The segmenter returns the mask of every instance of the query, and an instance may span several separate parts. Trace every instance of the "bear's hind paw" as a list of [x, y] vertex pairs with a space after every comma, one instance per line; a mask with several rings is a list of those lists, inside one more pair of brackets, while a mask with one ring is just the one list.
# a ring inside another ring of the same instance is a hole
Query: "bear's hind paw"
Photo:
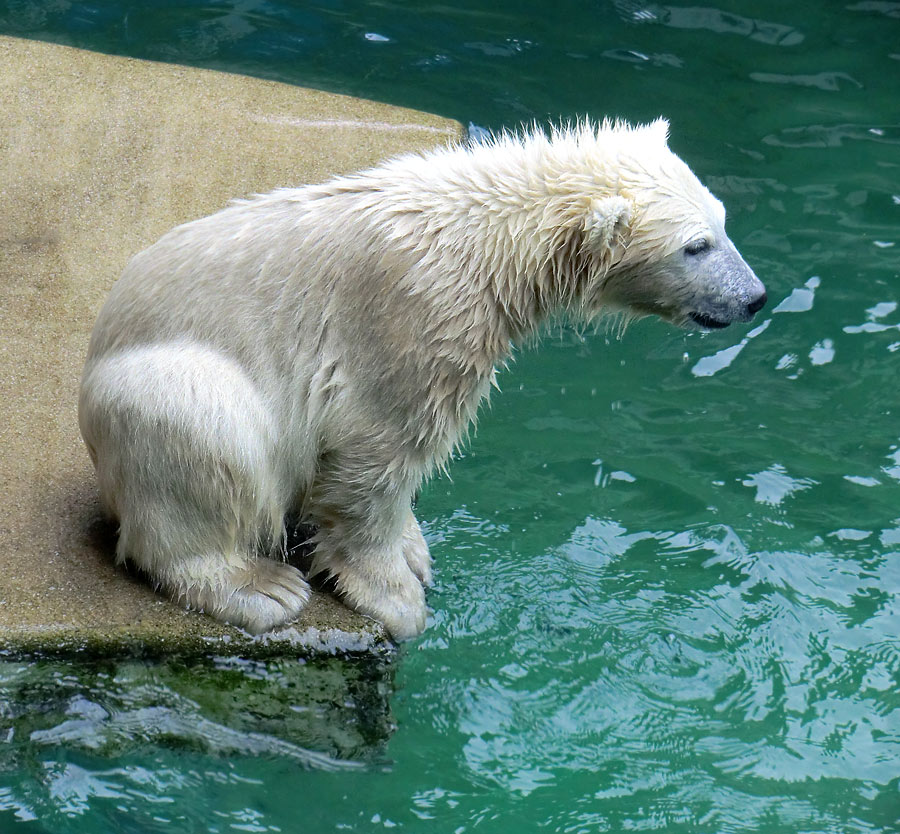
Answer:
[[188, 601], [191, 607], [198, 608], [218, 620], [244, 629], [254, 635], [261, 634], [295, 620], [309, 599], [310, 588], [297, 569], [287, 564], [261, 557], [247, 567], [233, 570], [229, 573], [223, 586], [208, 588]]

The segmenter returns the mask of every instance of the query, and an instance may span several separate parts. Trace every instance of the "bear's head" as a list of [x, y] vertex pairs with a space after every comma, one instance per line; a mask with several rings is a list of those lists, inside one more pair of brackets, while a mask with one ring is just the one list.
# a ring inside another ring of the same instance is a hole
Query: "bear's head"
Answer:
[[638, 315], [655, 314], [682, 327], [723, 328], [734, 322], [747, 322], [766, 304], [766, 290], [725, 233], [725, 208], [700, 182], [683, 161], [668, 149], [668, 123], [661, 119], [645, 127], [605, 126], [595, 135], [599, 151], [592, 163], [604, 173], [598, 179], [606, 187], [591, 198], [585, 226], [585, 245], [602, 259], [602, 270], [591, 283], [590, 298], [585, 299], [588, 308], [614, 308]]

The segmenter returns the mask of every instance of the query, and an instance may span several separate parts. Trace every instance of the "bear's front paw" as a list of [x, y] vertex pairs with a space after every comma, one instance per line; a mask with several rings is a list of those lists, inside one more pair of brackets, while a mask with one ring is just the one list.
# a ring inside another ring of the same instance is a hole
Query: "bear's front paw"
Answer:
[[[398, 553], [399, 558], [391, 561], [354, 559], [341, 562], [339, 569], [332, 564], [325, 570], [336, 579], [336, 591], [346, 605], [363, 614], [381, 622], [393, 638], [398, 641], [410, 639], [420, 634], [425, 628], [427, 612], [424, 589], [420, 581], [410, 569], [402, 555]], [[324, 564], [320, 554], [318, 561], [320, 567]], [[319, 569], [314, 566], [313, 573], [317, 573]]]
[[429, 587], [433, 584], [432, 571], [432, 559], [427, 545], [422, 534], [419, 524], [411, 512], [403, 532], [402, 543], [404, 557], [410, 570], [425, 587]]
[[427, 617], [424, 589], [417, 580], [414, 586], [402, 589], [383, 589], [377, 597], [370, 595], [367, 600], [354, 606], [358, 611], [381, 621], [395, 640], [402, 641], [414, 638], [424, 631]]
[[[415, 585], [404, 589], [390, 588], [383, 588], [376, 592], [371, 589], [361, 596], [344, 593], [342, 598], [357, 611], [381, 622], [394, 640], [402, 641], [414, 638], [423, 632], [426, 624], [427, 612], [424, 589], [416, 579]], [[338, 588], [340, 593], [343, 584], [339, 579]]]

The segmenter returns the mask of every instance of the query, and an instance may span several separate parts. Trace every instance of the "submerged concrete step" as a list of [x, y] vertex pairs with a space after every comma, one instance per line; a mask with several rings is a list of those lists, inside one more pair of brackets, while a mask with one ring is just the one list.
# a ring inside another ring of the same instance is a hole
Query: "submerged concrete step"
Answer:
[[93, 471], [77, 430], [77, 390], [92, 323], [109, 289], [130, 257], [176, 224], [219, 210], [232, 198], [315, 181], [375, 163], [384, 157], [457, 139], [463, 130], [457, 122], [405, 109], [242, 76], [98, 54], [43, 42], [0, 37], [0, 440], [0, 653], [66, 656], [73, 653], [167, 655], [315, 656], [334, 653], [376, 653], [389, 645], [381, 626], [353, 613], [329, 596], [317, 593], [297, 624], [257, 639], [170, 604], [113, 563], [114, 530], [102, 521]]

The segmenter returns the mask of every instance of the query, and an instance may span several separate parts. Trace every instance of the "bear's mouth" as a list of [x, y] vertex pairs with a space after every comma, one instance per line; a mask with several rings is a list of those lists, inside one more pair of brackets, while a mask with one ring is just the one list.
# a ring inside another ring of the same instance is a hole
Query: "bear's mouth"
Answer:
[[732, 322], [716, 319], [709, 315], [704, 313], [693, 312], [688, 315], [694, 323], [705, 329], [720, 329], [728, 327]]

